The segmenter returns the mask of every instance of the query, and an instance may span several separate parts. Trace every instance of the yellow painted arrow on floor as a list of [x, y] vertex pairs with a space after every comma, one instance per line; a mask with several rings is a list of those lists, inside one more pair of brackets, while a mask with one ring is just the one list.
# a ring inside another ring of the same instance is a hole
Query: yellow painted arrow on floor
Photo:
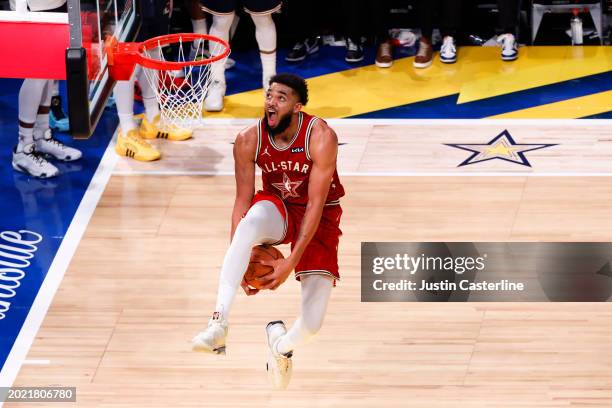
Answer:
[[[326, 118], [341, 118], [404, 105], [460, 93], [459, 104], [471, 101], [509, 93], [579, 77], [604, 72], [611, 69], [612, 47], [521, 47], [519, 60], [512, 62], [501, 62], [498, 47], [464, 47], [459, 49], [459, 59], [456, 64], [446, 65], [435, 59], [431, 67], [419, 70], [412, 67], [413, 57], [396, 60], [390, 69], [382, 69], [372, 65], [319, 76], [307, 79], [311, 98], [305, 111]], [[226, 106], [223, 112], [205, 114], [211, 118], [253, 118], [263, 115], [264, 96], [262, 89], [226, 96]]]

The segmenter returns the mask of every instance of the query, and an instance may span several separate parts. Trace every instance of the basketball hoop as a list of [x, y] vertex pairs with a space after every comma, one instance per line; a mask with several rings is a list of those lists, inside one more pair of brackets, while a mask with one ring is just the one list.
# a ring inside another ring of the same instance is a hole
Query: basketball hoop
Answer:
[[[174, 126], [191, 129], [201, 126], [204, 100], [211, 83], [213, 69], [219, 69], [220, 64], [224, 64], [230, 52], [230, 48], [227, 42], [214, 36], [191, 33], [173, 34], [156, 37], [140, 43], [118, 43], [114, 37], [110, 37], [106, 43], [109, 71], [112, 78], [116, 80], [129, 80], [137, 63], [141, 66], [149, 83], [154, 91], [160, 107], [160, 127], [167, 128]], [[161, 48], [171, 46], [172, 61], [166, 60]], [[211, 57], [198, 59], [207, 53], [205, 48], [207, 42]]]

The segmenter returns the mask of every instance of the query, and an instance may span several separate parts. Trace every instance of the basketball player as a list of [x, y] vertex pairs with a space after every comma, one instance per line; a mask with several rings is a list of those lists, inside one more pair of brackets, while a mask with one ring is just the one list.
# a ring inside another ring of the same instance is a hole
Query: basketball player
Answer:
[[[215, 310], [206, 330], [193, 338], [193, 350], [215, 353], [225, 353], [225, 341], [228, 331], [228, 319], [237, 289], [241, 286], [247, 295], [255, 295], [259, 291], [249, 287], [244, 279], [252, 247], [261, 244], [272, 245], [291, 242], [291, 253], [287, 258], [264, 263], [273, 267], [273, 272], [259, 279], [266, 285], [262, 288], [276, 290], [295, 269], [295, 278], [301, 282], [302, 300], [302, 313], [288, 332], [283, 321], [271, 321], [266, 328], [269, 351], [267, 370], [273, 386], [282, 389], [287, 386], [291, 375], [293, 350], [309, 341], [321, 328], [332, 288], [339, 277], [337, 255], [340, 232], [339, 224], [342, 211], [338, 200], [345, 194], [336, 172], [337, 136], [327, 123], [302, 111], [309, 98], [305, 80], [291, 73], [272, 76], [266, 96], [264, 117], [257, 123], [239, 133], [234, 146], [235, 172], [237, 190], [232, 217], [232, 240], [222, 266]], [[262, 169], [263, 191], [255, 192], [255, 165]]]
[[[79, 150], [65, 145], [53, 137], [52, 133], [49, 127], [49, 114], [53, 89], [53, 80], [41, 79], [25, 79], [20, 89], [18, 103], [19, 118], [18, 143], [13, 151], [12, 166], [16, 170], [38, 178], [49, 178], [59, 175], [59, 169], [46, 159], [53, 158], [62, 161], [72, 161], [80, 159], [82, 154]], [[66, 0], [28, 0], [27, 4], [30, 11], [60, 12], [66, 12]], [[11, 0], [11, 9], [15, 10], [16, 3]]]
[[[244, 6], [245, 11], [249, 13], [255, 25], [255, 33], [260, 52], [262, 67], [262, 81], [264, 89], [268, 86], [269, 80], [276, 72], [276, 27], [271, 15], [281, 9], [281, 0], [243, 0], [239, 2]], [[237, 0], [202, 0], [203, 9], [213, 15], [213, 22], [209, 34], [222, 39], [228, 42], [230, 29], [234, 18]], [[211, 85], [205, 100], [204, 106], [206, 111], [221, 111], [224, 106], [223, 100], [226, 91], [225, 66], [223, 60], [212, 64], [211, 79]], [[214, 57], [223, 51], [221, 50], [209, 50]]]
[[[151, 161], [159, 159], [162, 155], [159, 151], [144, 139], [162, 138], [175, 141], [181, 141], [191, 138], [192, 130], [174, 127], [162, 131], [158, 128], [159, 108], [155, 92], [148, 80], [142, 67], [137, 64], [133, 74], [129, 81], [118, 81], [114, 89], [114, 93], [120, 124], [120, 128], [115, 149], [116, 153], [140, 161]], [[172, 0], [144, 0], [141, 8], [143, 17], [142, 25], [139, 35], [138, 41], [143, 41], [161, 35], [168, 34], [172, 7]], [[133, 106], [134, 102], [134, 82], [137, 78], [140, 85], [145, 112], [139, 127], [134, 118]], [[151, 52], [153, 58], [161, 59], [161, 50], [157, 48]]]

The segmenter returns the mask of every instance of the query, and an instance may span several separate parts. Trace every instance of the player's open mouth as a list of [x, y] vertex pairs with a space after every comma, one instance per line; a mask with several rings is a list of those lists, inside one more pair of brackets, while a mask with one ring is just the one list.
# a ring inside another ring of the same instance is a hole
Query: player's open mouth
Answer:
[[276, 121], [277, 116], [277, 112], [274, 110], [268, 110], [267, 113], [268, 117], [268, 121], [270, 122], [272, 121]]

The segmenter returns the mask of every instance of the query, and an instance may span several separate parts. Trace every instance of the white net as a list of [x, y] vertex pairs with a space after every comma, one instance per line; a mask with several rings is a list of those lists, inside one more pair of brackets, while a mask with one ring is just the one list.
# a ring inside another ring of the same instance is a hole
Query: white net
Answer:
[[[203, 65], [195, 65], [195, 61], [222, 54], [226, 49], [221, 43], [199, 39], [186, 41], [181, 38], [173, 44], [169, 54], [174, 56], [169, 62], [193, 62], [193, 64], [177, 70], [160, 70], [143, 67], [147, 80], [155, 92], [160, 108], [160, 118], [158, 126], [162, 129], [170, 129], [174, 127], [189, 129], [195, 129], [202, 126], [204, 101], [213, 77], [213, 73], [221, 64], [225, 64], [227, 56], [217, 61]], [[149, 47], [143, 51], [143, 55], [149, 58], [163, 61], [167, 61], [161, 49], [161, 43], [156, 47]]]

